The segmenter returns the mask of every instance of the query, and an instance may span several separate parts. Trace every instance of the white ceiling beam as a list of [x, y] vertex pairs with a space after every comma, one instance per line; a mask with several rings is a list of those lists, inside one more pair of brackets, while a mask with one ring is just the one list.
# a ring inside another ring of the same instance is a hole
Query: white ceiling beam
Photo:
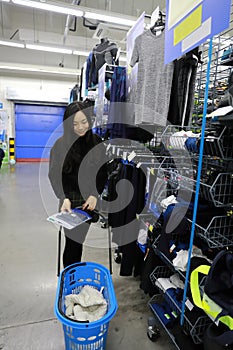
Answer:
[[[72, 47], [78, 50], [85, 50], [90, 51], [99, 41], [99, 39], [95, 39], [82, 36], [78, 36], [70, 35], [67, 38], [66, 42], [66, 46]], [[62, 45], [62, 43], [63, 35], [58, 33], [37, 30], [36, 33], [36, 43], [41, 44], [47, 44]], [[31, 29], [19, 28], [18, 32], [18, 36], [19, 40], [27, 42], [35, 42], [35, 30]]]

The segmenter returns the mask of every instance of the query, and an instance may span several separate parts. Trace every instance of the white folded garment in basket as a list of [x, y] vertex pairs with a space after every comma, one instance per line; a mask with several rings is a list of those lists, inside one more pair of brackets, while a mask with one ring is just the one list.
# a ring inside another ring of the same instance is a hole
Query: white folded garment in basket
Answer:
[[106, 314], [107, 310], [107, 302], [104, 298], [102, 293], [95, 288], [89, 285], [84, 285], [79, 294], [72, 294], [65, 296], [66, 316], [75, 320], [80, 321], [93, 322], [98, 320]]

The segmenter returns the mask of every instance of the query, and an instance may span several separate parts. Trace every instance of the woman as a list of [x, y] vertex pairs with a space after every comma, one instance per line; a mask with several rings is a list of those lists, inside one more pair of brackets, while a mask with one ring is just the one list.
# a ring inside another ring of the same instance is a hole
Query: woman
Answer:
[[[93, 211], [96, 207], [98, 194], [102, 193], [107, 177], [106, 166], [99, 167], [100, 160], [105, 154], [105, 148], [100, 137], [92, 132], [91, 109], [89, 101], [83, 102], [75, 101], [68, 105], [65, 111], [63, 119], [63, 136], [57, 140], [51, 150], [49, 168], [49, 177], [53, 190], [60, 201], [59, 206], [60, 210], [70, 212], [72, 208], [79, 207]], [[71, 230], [64, 228], [65, 234], [65, 246], [63, 254], [63, 265], [66, 267], [71, 264], [81, 261], [83, 245], [90, 223], [84, 223]], [[82, 162], [85, 162], [84, 168], [85, 174], [80, 180], [80, 167]], [[96, 179], [96, 183], [92, 180], [91, 175], [100, 167]], [[88, 153], [88, 159], [84, 158]]]

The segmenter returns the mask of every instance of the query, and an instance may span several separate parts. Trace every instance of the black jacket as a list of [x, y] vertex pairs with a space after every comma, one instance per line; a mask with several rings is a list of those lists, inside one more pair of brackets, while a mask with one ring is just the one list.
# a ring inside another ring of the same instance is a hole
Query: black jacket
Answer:
[[[63, 136], [56, 141], [50, 152], [49, 173], [49, 178], [55, 194], [59, 199], [69, 198], [70, 200], [79, 199], [86, 200], [88, 196], [93, 195], [97, 197], [103, 190], [107, 179], [107, 171], [105, 163], [105, 147], [100, 137], [94, 134], [89, 130], [87, 135], [78, 138], [71, 147], [67, 146], [64, 136]], [[87, 162], [84, 158], [88, 154]]]

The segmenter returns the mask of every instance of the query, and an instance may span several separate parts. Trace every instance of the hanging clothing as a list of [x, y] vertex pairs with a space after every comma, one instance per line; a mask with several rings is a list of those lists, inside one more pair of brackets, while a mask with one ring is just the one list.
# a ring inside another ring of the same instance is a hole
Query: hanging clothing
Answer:
[[164, 55], [165, 33], [163, 32], [157, 36], [150, 31], [152, 30], [147, 30], [136, 38], [130, 64], [133, 67], [138, 61], [138, 71], [137, 84], [135, 108], [135, 124], [147, 123], [165, 126], [167, 122], [167, 118], [171, 91], [173, 70], [175, 65], [172, 62], [164, 66]]
[[93, 52], [91, 51], [89, 54], [89, 55], [86, 61], [86, 71], [85, 75], [86, 79], [85, 84], [86, 89], [88, 89], [89, 85], [89, 80], [94, 81], [96, 76], [96, 72], [95, 68], [92, 69], [92, 73], [89, 72], [91, 72], [92, 60], [93, 56]]
[[114, 67], [113, 76], [112, 76], [110, 92], [110, 104], [108, 116], [108, 132], [111, 139], [116, 137], [121, 138], [127, 138], [126, 131], [126, 123], [131, 124], [127, 120], [127, 104], [121, 102], [126, 102], [126, 67], [122, 67], [118, 66], [119, 67]]
[[80, 88], [78, 84], [75, 84], [75, 85], [72, 89], [70, 93], [70, 96], [69, 103], [80, 100]]
[[114, 69], [112, 79], [110, 97], [110, 102], [125, 102], [126, 100], [126, 67], [125, 67], [117, 66], [119, 67], [114, 67]]
[[116, 56], [117, 56], [118, 48], [116, 44], [111, 42], [107, 39], [101, 39], [101, 43], [96, 45], [93, 49], [93, 51], [91, 65], [89, 76], [89, 81], [88, 85], [90, 88], [93, 84], [94, 85], [98, 84], [98, 72], [101, 67], [106, 63], [111, 65], [116, 63], [115, 62]]
[[[108, 189], [109, 193], [109, 200], [112, 201], [118, 198], [116, 189], [117, 183], [121, 180], [129, 180], [133, 187], [133, 192], [132, 199], [125, 208], [122, 203], [123, 209], [113, 213], [109, 213], [109, 224], [112, 228], [113, 237], [113, 241], [121, 248], [122, 256], [120, 275], [125, 276], [136, 275], [140, 274], [140, 268], [142, 260], [142, 253], [138, 247], [136, 242], [137, 240], [139, 229], [139, 222], [136, 218], [136, 214], [141, 212], [144, 209], [145, 201], [146, 177], [142, 169], [138, 168], [133, 164], [124, 164], [120, 162], [117, 166], [117, 169], [110, 174], [108, 181], [109, 185]], [[128, 184], [125, 181], [123, 190], [124, 198], [120, 198], [123, 203], [129, 199], [130, 193]]]
[[179, 59], [174, 62], [174, 72], [173, 76], [170, 102], [168, 116], [168, 120], [171, 124], [175, 125], [186, 126], [190, 125], [190, 121], [192, 116], [194, 101], [195, 84], [198, 62], [198, 48], [196, 48], [191, 51]]

